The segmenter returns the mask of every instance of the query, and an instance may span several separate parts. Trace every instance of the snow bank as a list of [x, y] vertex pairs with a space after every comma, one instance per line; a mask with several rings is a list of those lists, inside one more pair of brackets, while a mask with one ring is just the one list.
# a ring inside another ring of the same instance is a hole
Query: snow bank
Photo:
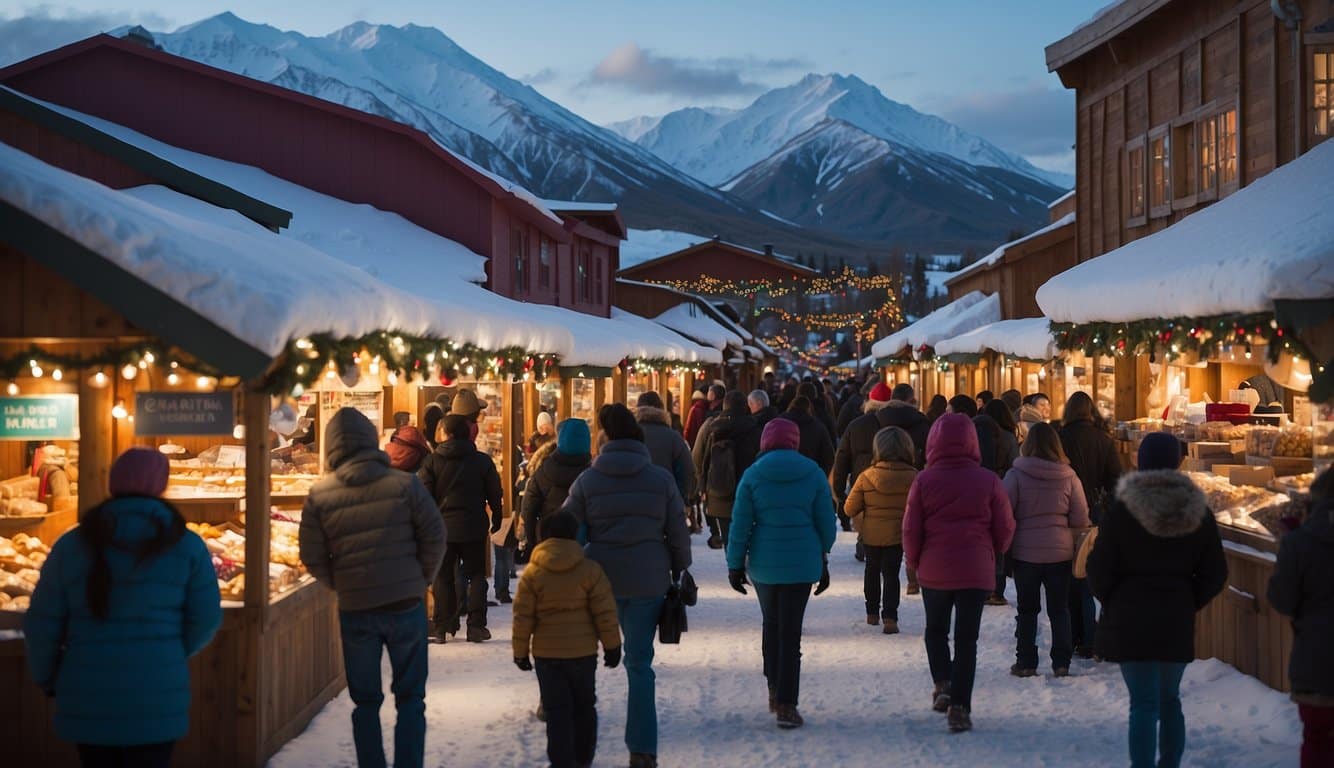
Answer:
[[[1077, 215], [1073, 212], [1064, 216], [1060, 219], [1025, 236], [999, 246], [989, 254], [970, 265], [949, 275], [946, 284], [951, 284], [960, 278], [977, 270], [997, 264], [1003, 259], [1008, 250], [1016, 246], [1074, 223]], [[1065, 198], [1063, 197], [1052, 203], [1052, 207]]]
[[1334, 208], [1329, 199], [1329, 180], [1334, 177], [1334, 142], [1326, 142], [1239, 191], [1157, 233], [1135, 241], [1061, 273], [1037, 289], [1036, 300], [1045, 315], [1056, 322], [1132, 321], [1167, 316], [1202, 316], [1269, 311], [1275, 299], [1318, 299], [1334, 297]]
[[1026, 319], [1003, 320], [976, 328], [966, 333], [940, 341], [934, 347], [936, 354], [942, 356], [957, 354], [976, 355], [988, 350], [1007, 355], [1030, 360], [1046, 361], [1054, 357], [1056, 351], [1047, 318], [1024, 318]]
[[658, 323], [718, 350], [723, 350], [729, 346], [740, 348], [745, 342], [742, 338], [709, 317], [693, 302], [683, 302], [663, 312], [653, 319]]
[[629, 268], [705, 241], [707, 238], [690, 233], [666, 230], [640, 230], [630, 229], [620, 249], [620, 268]]
[[932, 347], [938, 342], [961, 334], [983, 325], [1001, 320], [999, 295], [986, 296], [979, 291], [973, 291], [931, 313], [912, 324], [875, 343], [872, 348], [872, 355], [877, 358], [897, 356], [907, 348], [915, 355], [918, 348], [924, 345]]
[[[864, 623], [863, 566], [852, 559], [856, 534], [842, 532], [829, 559], [832, 581], [827, 593], [811, 598], [804, 622], [800, 709], [806, 720], [805, 728], [780, 733], [767, 710], [761, 664], [760, 612], [755, 598], [730, 591], [721, 553], [705, 548], [705, 534], [693, 537], [694, 574], [701, 592], [680, 645], [656, 646], [659, 755], [663, 765], [774, 768], [855, 766], [1029, 768], [1125, 768], [1128, 696], [1116, 665], [1075, 659], [1069, 678], [1053, 678], [1045, 665], [1050, 635], [1045, 617], [1039, 618], [1042, 675], [1027, 679], [1013, 678], [1015, 608], [987, 607], [982, 617], [971, 734], [949, 734], [942, 715], [930, 711], [931, 680], [923, 644], [924, 612], [920, 596], [903, 596], [899, 611], [901, 635], [889, 636]], [[430, 645], [425, 765], [467, 768], [545, 765], [545, 726], [532, 716], [539, 697], [535, 676], [515, 670], [510, 653], [511, 613], [502, 606], [488, 611], [492, 642]], [[1301, 726], [1293, 702], [1220, 661], [1207, 660], [1188, 665], [1181, 690], [1188, 732], [1184, 765], [1196, 768], [1285, 768], [1297, 765]], [[350, 722], [352, 704], [345, 691], [316, 716], [308, 728], [271, 759], [271, 768], [323, 768], [355, 765]], [[594, 768], [625, 766], [626, 675], [622, 669], [609, 670], [597, 669], [598, 748]], [[380, 711], [386, 750], [393, 750], [394, 706], [387, 700]], [[390, 676], [386, 660], [382, 675], [387, 689]]]

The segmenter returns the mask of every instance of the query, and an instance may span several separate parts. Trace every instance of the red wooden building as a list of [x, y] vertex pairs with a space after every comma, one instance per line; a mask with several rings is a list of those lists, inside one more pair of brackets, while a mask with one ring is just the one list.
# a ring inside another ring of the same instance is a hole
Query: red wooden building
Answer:
[[0, 83], [23, 93], [120, 124], [172, 145], [259, 168], [294, 183], [338, 198], [398, 213], [419, 226], [461, 244], [488, 258], [488, 286], [497, 293], [521, 300], [564, 306], [591, 314], [610, 315], [612, 283], [624, 228], [614, 210], [572, 210], [560, 215], [525, 190], [482, 169], [445, 148], [415, 128], [160, 51], [130, 39], [99, 35], [0, 69]]
[[774, 254], [772, 246], [766, 245], [762, 251], [726, 242], [716, 237], [620, 271], [618, 277], [645, 282], [666, 282], [693, 281], [706, 276], [726, 281], [802, 278], [819, 275], [817, 271]]

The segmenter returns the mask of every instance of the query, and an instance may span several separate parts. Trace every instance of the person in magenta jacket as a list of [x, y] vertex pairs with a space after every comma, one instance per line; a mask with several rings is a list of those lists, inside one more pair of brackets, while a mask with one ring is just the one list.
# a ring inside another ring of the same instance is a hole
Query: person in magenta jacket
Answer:
[[1068, 676], [1073, 650], [1073, 643], [1068, 598], [1074, 554], [1074, 531], [1090, 526], [1088, 507], [1079, 478], [1070, 466], [1055, 428], [1045, 423], [1034, 423], [1022, 447], [1022, 456], [1015, 461], [1003, 481], [1013, 509], [1016, 525], [1011, 554], [1018, 599], [1016, 663], [1011, 667], [1011, 674], [1020, 677], [1036, 676], [1038, 660], [1036, 640], [1038, 614], [1042, 606], [1042, 592], [1046, 593], [1048, 619], [1051, 625], [1051, 657], [1053, 673], [1058, 677]]
[[[917, 571], [926, 613], [925, 643], [933, 681], [933, 710], [948, 713], [949, 730], [957, 732], [971, 729], [971, 698], [976, 666], [976, 646], [984, 602], [995, 586], [995, 558], [1010, 547], [1015, 525], [1006, 491], [995, 473], [981, 466], [977, 433], [971, 420], [964, 414], [945, 414], [933, 424], [927, 441], [926, 468], [918, 474], [909, 492], [903, 525], [903, 544], [908, 567]], [[954, 624], [954, 657], [951, 661], [949, 642], [951, 616]]]

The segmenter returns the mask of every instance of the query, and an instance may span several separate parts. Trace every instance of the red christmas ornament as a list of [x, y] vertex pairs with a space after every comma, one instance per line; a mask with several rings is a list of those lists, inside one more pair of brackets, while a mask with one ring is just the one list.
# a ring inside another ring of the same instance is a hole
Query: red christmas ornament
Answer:
[[454, 385], [455, 379], [449, 377], [449, 371], [442, 369], [438, 378], [442, 386], [449, 387]]

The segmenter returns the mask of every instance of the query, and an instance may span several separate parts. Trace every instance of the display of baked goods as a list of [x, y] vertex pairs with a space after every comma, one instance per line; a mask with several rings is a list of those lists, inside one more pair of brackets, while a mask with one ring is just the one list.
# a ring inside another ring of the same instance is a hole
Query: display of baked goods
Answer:
[[1195, 472], [1185, 472], [1188, 476], [1205, 495], [1209, 506], [1219, 523], [1247, 529], [1268, 535], [1276, 535], [1277, 522], [1287, 508], [1290, 500], [1286, 494], [1276, 493], [1258, 486], [1233, 486], [1227, 478], [1209, 473]]
[[1307, 493], [1315, 478], [1315, 471], [1306, 473], [1283, 477], [1276, 477], [1270, 484], [1270, 488], [1276, 492], [1293, 494], [1294, 493]]
[[1283, 457], [1310, 458], [1313, 453], [1312, 429], [1306, 427], [1290, 426], [1282, 429], [1273, 448], [1272, 456]]
[[29, 499], [36, 501], [39, 489], [39, 478], [27, 475], [20, 476], [0, 481], [0, 498], [7, 499]]
[[[205, 523], [187, 523], [187, 528], [200, 536], [211, 553], [220, 592], [225, 600], [242, 600], [244, 595], [244, 574], [246, 569], [245, 537], [243, 528], [233, 524], [216, 526]], [[294, 588], [307, 572], [300, 560], [299, 537], [299, 512], [274, 512], [270, 522], [270, 552], [269, 575], [270, 591], [276, 593]]]
[[47, 505], [34, 499], [20, 498], [11, 498], [7, 499], [0, 499], [0, 517], [41, 517], [47, 515], [50, 511]]

